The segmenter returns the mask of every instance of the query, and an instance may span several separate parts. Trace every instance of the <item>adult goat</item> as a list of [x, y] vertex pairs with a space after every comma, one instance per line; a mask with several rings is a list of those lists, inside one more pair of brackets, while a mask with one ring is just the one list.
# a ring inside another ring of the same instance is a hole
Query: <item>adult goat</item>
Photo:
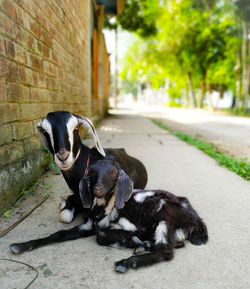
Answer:
[[[127, 154], [124, 149], [113, 149], [111, 148], [103, 149], [98, 137], [98, 136], [92, 123], [88, 118], [67, 112], [68, 111], [56, 111], [50, 113], [38, 123], [37, 128], [40, 134], [43, 143], [53, 156], [56, 164], [61, 170], [64, 178], [73, 194], [60, 204], [60, 213], [59, 218], [62, 222], [69, 223], [74, 219], [76, 213], [84, 211], [81, 201], [82, 197], [79, 193], [79, 182], [87, 171], [89, 165], [93, 164], [99, 159], [107, 159], [116, 161], [119, 165], [130, 177], [134, 183], [135, 188], [141, 189], [145, 188], [147, 181], [147, 172], [144, 165], [138, 160]], [[78, 131], [81, 125], [87, 128], [94, 138], [96, 148], [90, 149], [81, 142]]]

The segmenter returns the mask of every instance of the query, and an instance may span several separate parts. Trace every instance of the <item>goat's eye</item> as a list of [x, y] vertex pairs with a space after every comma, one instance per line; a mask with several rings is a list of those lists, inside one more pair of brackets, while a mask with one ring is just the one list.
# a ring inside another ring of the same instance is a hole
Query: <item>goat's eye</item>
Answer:
[[74, 129], [74, 131], [78, 131], [80, 127], [81, 126], [76, 126]]
[[38, 128], [39, 132], [44, 133], [46, 133], [46, 131], [41, 127]]

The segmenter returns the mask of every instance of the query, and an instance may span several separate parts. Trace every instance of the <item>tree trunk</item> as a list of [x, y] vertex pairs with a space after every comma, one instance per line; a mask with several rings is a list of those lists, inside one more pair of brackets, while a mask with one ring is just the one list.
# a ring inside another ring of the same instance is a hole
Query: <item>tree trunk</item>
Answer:
[[241, 57], [240, 48], [237, 52], [237, 62], [234, 68], [236, 80], [236, 92], [235, 103], [234, 105], [236, 108], [240, 106], [241, 100], [241, 75], [240, 71], [241, 65]]
[[118, 32], [116, 27], [115, 32], [115, 66], [114, 83], [114, 109], [117, 109], [118, 99]]
[[205, 78], [203, 78], [203, 79], [200, 86], [201, 91], [200, 96], [199, 104], [199, 108], [203, 108], [204, 101], [206, 92], [206, 85]]
[[189, 90], [187, 86], [185, 90], [184, 101], [184, 105], [183, 103], [184, 108], [188, 108], [189, 106]]
[[213, 105], [211, 93], [210, 85], [209, 84], [205, 85], [207, 86], [207, 94], [209, 106], [212, 111], [214, 111], [215, 110]]
[[243, 35], [242, 54], [242, 76], [243, 94], [243, 103], [245, 108], [247, 108], [248, 101], [249, 85], [249, 74], [248, 55], [248, 25], [247, 21], [243, 20], [242, 26], [243, 28]]
[[197, 104], [196, 103], [195, 93], [193, 88], [192, 81], [191, 72], [188, 72], [187, 76], [188, 78], [188, 84], [189, 90], [191, 94], [192, 102], [194, 108], [196, 108]]

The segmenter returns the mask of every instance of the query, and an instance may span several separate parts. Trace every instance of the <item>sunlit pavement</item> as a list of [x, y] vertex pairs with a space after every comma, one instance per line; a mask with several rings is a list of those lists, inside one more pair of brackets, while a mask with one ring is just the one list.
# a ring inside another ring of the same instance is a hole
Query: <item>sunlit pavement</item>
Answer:
[[[60, 229], [69, 228], [81, 222], [81, 218], [68, 225], [58, 222], [58, 204], [61, 197], [67, 195], [69, 191], [62, 176], [52, 175], [44, 179], [43, 186], [50, 187], [53, 192], [48, 200], [6, 236], [0, 239], [0, 258], [8, 258], [27, 263], [38, 269], [39, 277], [29, 289], [57, 288], [126, 289], [130, 288], [141, 289], [164, 289], [168, 288], [181, 289], [195, 288], [200, 289], [227, 289], [250, 288], [250, 231], [249, 227], [250, 213], [249, 207], [250, 201], [250, 186], [248, 182], [225, 168], [217, 165], [215, 161], [195, 148], [190, 146], [153, 124], [152, 121], [141, 116], [136, 111], [124, 110], [113, 111], [112, 115], [103, 121], [99, 127], [98, 133], [104, 147], [124, 147], [128, 153], [142, 160], [148, 170], [149, 180], [147, 188], [156, 189], [165, 189], [179, 195], [188, 197], [194, 207], [204, 219], [208, 227], [209, 241], [205, 246], [194, 246], [187, 242], [184, 248], [175, 250], [175, 258], [171, 261], [136, 270], [131, 270], [125, 274], [119, 274], [114, 271], [114, 261], [131, 256], [132, 249], [121, 250], [97, 245], [94, 237], [76, 240], [52, 245], [19, 255], [12, 255], [8, 248], [11, 243], [41, 237]], [[21, 265], [0, 261], [0, 289], [24, 288], [35, 275], [33, 271]], [[26, 211], [30, 209], [26, 201], [19, 205]], [[7, 226], [7, 220], [3, 218], [0, 220], [2, 228]], [[12, 219], [8, 219], [8, 223], [12, 223]]]
[[247, 158], [250, 162], [250, 118], [242, 117], [237, 117], [213, 113], [205, 110], [197, 109], [190, 109], [172, 108], [164, 106], [154, 105], [147, 105], [142, 103], [138, 103], [131, 106], [134, 110], [143, 115], [151, 118], [158, 119], [169, 128], [174, 131], [178, 131], [189, 134], [193, 136], [197, 136], [202, 139], [207, 141], [217, 146], [220, 150], [225, 152], [238, 158]]

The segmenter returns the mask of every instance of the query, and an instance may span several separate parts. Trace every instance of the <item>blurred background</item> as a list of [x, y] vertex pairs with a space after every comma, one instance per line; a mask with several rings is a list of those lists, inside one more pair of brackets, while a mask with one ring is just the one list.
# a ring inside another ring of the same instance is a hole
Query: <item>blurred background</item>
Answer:
[[112, 54], [111, 61], [111, 76], [112, 84], [111, 88], [112, 104], [116, 106], [117, 98], [119, 102], [126, 103], [136, 102], [152, 105], [163, 105], [172, 107], [197, 108], [208, 108], [212, 110], [226, 110], [244, 114], [248, 114], [250, 105], [249, 100], [249, 80], [250, 76], [249, 36], [250, 4], [249, 0], [227, 0], [223, 1], [209, 0], [178, 0], [174, 1], [168, 0], [127, 0], [121, 14], [116, 17], [105, 16], [104, 24], [106, 41], [108, 50]]

